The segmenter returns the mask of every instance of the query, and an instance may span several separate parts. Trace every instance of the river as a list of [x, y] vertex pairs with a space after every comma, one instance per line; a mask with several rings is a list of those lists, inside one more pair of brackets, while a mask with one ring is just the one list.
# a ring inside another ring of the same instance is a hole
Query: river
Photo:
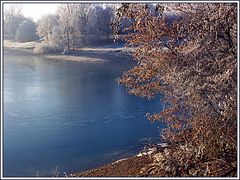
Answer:
[[125, 88], [116, 83], [115, 79], [121, 76], [124, 71], [130, 68], [131, 63], [95, 63], [49, 60], [39, 57], [22, 53], [4, 53], [3, 82], [3, 152], [3, 176], [16, 176], [20, 177], [29, 176], [52, 176], [54, 169], [58, 168], [59, 176], [63, 176], [63, 172], [70, 173], [97, 167], [114, 161], [118, 159], [131, 156], [139, 152], [143, 146], [146, 139], [159, 137], [159, 129], [156, 124], [151, 124], [145, 117], [145, 112], [157, 112], [162, 108], [159, 98], [151, 101], [127, 94]]

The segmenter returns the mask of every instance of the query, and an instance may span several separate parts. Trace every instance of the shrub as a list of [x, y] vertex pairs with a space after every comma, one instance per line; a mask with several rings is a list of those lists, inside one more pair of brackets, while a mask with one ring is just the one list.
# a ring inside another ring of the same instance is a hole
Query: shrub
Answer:
[[36, 25], [33, 21], [29, 20], [26, 20], [22, 22], [19, 26], [16, 31], [16, 40], [20, 42], [28, 42], [38, 40], [39, 38], [36, 33]]
[[45, 54], [52, 53], [61, 52], [63, 49], [59, 47], [53, 46], [50, 45], [44, 42], [41, 43], [34, 48], [34, 53], [37, 54]]

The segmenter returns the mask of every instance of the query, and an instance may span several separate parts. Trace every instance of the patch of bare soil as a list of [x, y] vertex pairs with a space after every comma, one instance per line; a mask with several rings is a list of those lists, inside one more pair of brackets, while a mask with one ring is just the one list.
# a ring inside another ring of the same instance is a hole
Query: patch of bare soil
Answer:
[[138, 155], [130, 158], [120, 160], [110, 164], [105, 165], [101, 167], [77, 173], [70, 174], [69, 177], [237, 177], [237, 169], [236, 158], [231, 159], [230, 163], [220, 159], [210, 159], [204, 162], [201, 161], [193, 166], [193, 165], [184, 167], [179, 164], [174, 164], [172, 157], [168, 156], [171, 150], [177, 151], [173, 146], [164, 146], [158, 147], [151, 148], [150, 147], [148, 151], [139, 153]]
[[76, 173], [69, 175], [72, 177], [137, 177], [141, 176], [141, 172], [142, 168], [147, 167], [145, 166], [152, 163], [152, 161], [148, 155], [138, 157], [136, 156], [130, 158], [121, 160], [95, 169], [88, 170], [83, 172]]

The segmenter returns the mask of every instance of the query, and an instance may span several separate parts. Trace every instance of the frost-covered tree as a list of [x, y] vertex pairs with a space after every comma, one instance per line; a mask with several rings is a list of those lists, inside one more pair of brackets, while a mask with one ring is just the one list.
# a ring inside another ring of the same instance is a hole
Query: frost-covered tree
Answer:
[[4, 6], [4, 13], [3, 11], [4, 17], [4, 25], [3, 23], [4, 31], [4, 38], [8, 39], [15, 40], [16, 34], [17, 29], [20, 24], [26, 19], [23, 15], [21, 6], [15, 6], [17, 5], [5, 7], [5, 4]]
[[95, 40], [100, 40], [104, 36], [108, 38], [112, 31], [111, 26], [111, 22], [113, 18], [113, 8], [109, 6], [104, 7], [100, 4], [80, 3], [66, 3], [59, 6], [55, 15], [50, 15], [44, 16], [37, 22], [38, 28], [37, 26], [38, 35], [43, 38], [45, 42], [49, 44], [56, 45], [63, 47], [68, 50], [75, 50], [79, 46], [85, 45], [88, 43], [92, 43], [97, 41]]
[[39, 54], [49, 53], [54, 52], [61, 52], [64, 48], [65, 45], [64, 40], [64, 36], [63, 32], [59, 23], [59, 16], [57, 15], [53, 15], [49, 14], [42, 17], [37, 23], [37, 31], [38, 35], [42, 38], [42, 42], [34, 49], [34, 53]]
[[104, 8], [103, 7], [99, 5], [95, 5], [91, 10], [91, 12], [88, 20], [87, 29], [87, 33], [89, 36], [89, 38], [93, 36], [95, 38], [91, 38], [90, 40], [94, 40], [94, 42], [99, 41], [104, 38], [109, 38], [109, 35], [113, 34], [112, 33], [111, 24], [113, 17], [113, 12], [112, 8], [108, 7]]
[[165, 108], [158, 113], [151, 114], [147, 114], [148, 118], [153, 121], [163, 121], [168, 125], [163, 134], [171, 144], [171, 148], [167, 150], [155, 157], [155, 164], [145, 171], [162, 176], [231, 176], [236, 175], [237, 169], [237, 53], [237, 3], [207, 3], [189, 4], [185, 3], [167, 4], [157, 4], [154, 11], [150, 8], [148, 4], [129, 4], [125, 3], [119, 9], [115, 32], [119, 32], [118, 28], [123, 19], [131, 19], [134, 21], [125, 29], [127, 33], [124, 37], [128, 45], [136, 47], [133, 56], [137, 61], [137, 65], [130, 70], [124, 73], [119, 82], [127, 87], [128, 92], [135, 95], [148, 98], [154, 98], [159, 94], [163, 95], [163, 101]]
[[37, 32], [40, 37], [48, 41], [49, 40], [49, 36], [51, 36], [51, 33], [52, 35], [54, 29], [59, 26], [59, 19], [57, 15], [53, 15], [49, 14], [50, 15], [45, 15], [40, 18], [37, 23]]
[[23, 21], [18, 27], [16, 33], [16, 40], [20, 42], [25, 42], [34, 41], [38, 39], [39, 39], [39, 38], [36, 33], [36, 24], [31, 20], [30, 19]]
[[79, 42], [80, 36], [86, 36], [86, 29], [85, 31], [88, 21], [88, 9], [91, 5], [81, 4], [62, 4], [58, 9], [57, 14], [59, 17], [59, 26], [62, 32], [64, 39], [64, 41], [63, 41], [65, 45], [68, 50], [74, 50], [76, 45]]
[[96, 22], [95, 27], [97, 31], [99, 37], [103, 36], [107, 36], [105, 37], [109, 38], [109, 35], [112, 34], [111, 23], [113, 19], [113, 9], [109, 7], [104, 8], [99, 6], [95, 8], [96, 14]]
[[94, 6], [93, 4], [85, 3], [78, 3], [80, 4], [75, 4], [76, 9], [77, 27], [79, 31], [81, 38], [83, 44], [87, 43], [88, 37], [89, 36], [88, 29], [91, 23], [90, 17], [93, 11]]

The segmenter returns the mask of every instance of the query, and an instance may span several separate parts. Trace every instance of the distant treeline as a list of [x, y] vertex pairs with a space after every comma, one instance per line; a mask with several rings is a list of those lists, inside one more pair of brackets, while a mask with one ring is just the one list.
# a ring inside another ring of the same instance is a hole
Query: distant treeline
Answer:
[[111, 25], [115, 16], [115, 12], [117, 5], [90, 4], [84, 3], [78, 3], [76, 4], [63, 4], [59, 5], [55, 14], [51, 14], [43, 16], [35, 23], [32, 19], [24, 17], [21, 10], [18, 6], [11, 6], [4, 11], [4, 39], [8, 39], [20, 42], [26, 42], [39, 40], [41, 42], [38, 47], [35, 48], [34, 53], [46, 53], [56, 51], [74, 51], [78, 47], [85, 46], [91, 44], [95, 44], [109, 42], [113, 41], [112, 29]]

